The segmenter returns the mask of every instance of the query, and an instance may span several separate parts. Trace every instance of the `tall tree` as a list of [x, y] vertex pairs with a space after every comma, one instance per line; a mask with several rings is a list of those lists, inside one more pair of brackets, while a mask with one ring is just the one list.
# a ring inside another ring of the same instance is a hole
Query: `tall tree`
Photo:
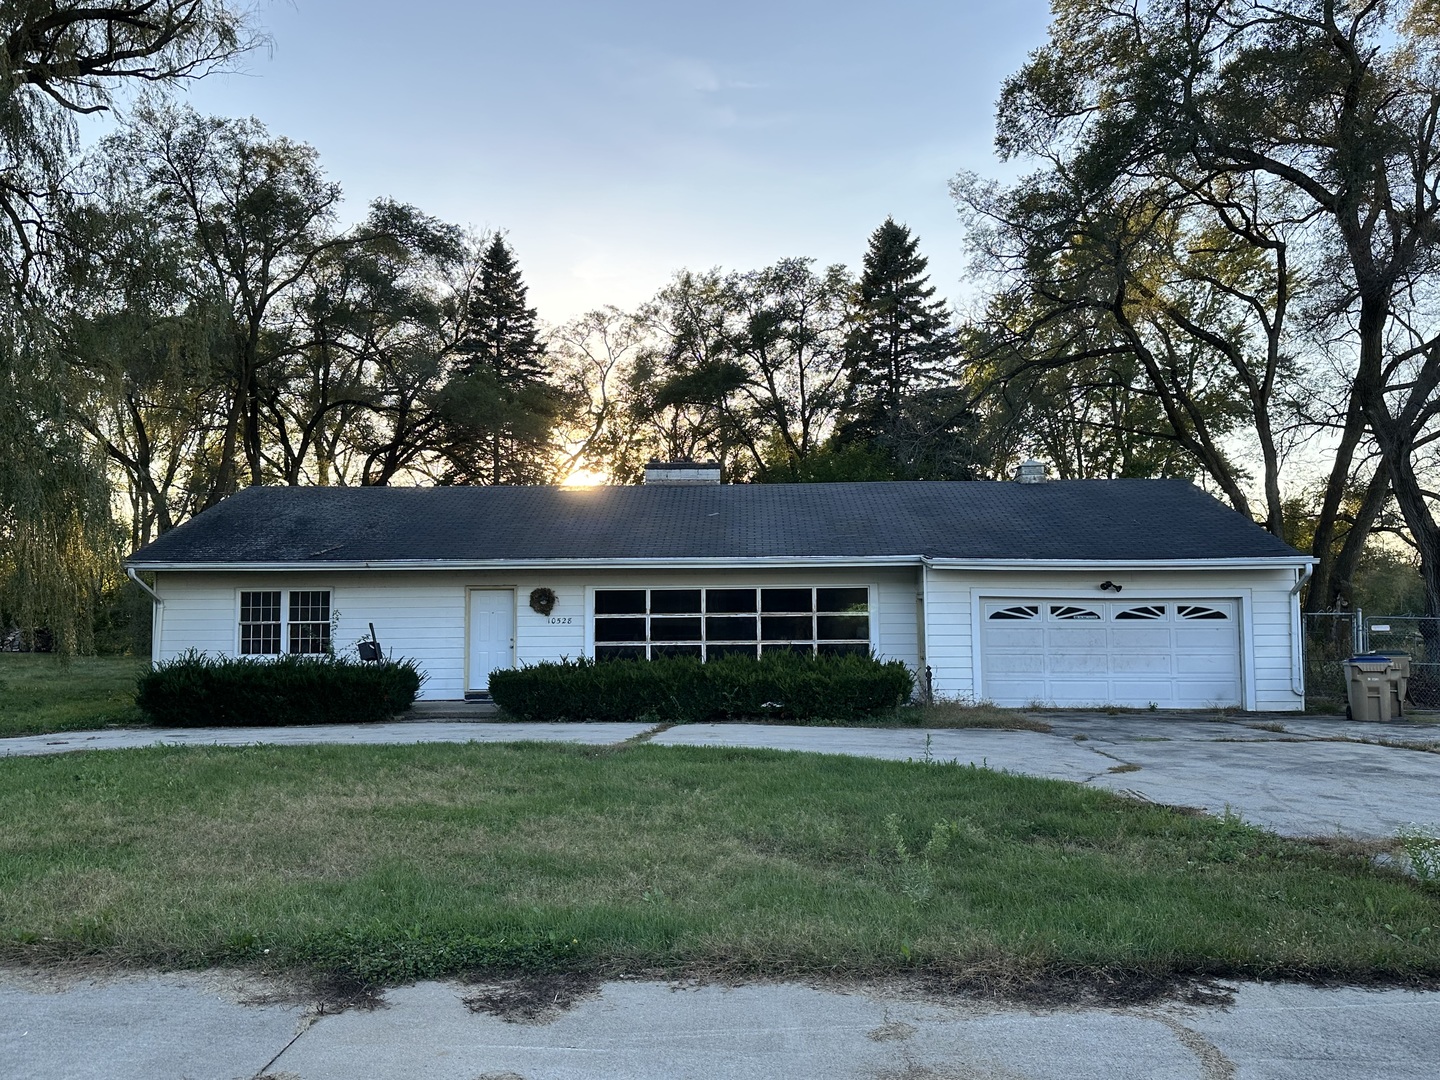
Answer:
[[744, 379], [744, 372], [730, 361], [728, 335], [729, 308], [725, 296], [725, 278], [719, 269], [698, 273], [683, 269], [636, 313], [645, 338], [625, 379], [624, 392], [628, 412], [643, 433], [640, 442], [656, 458], [673, 461], [711, 459], [720, 463], [725, 474], [734, 480], [747, 473], [743, 458], [758, 456], [758, 447], [746, 447], [746, 435], [727, 418], [728, 397]]
[[919, 239], [889, 216], [871, 235], [849, 312], [845, 351], [845, 416], [839, 431], [840, 441], [899, 441], [907, 430], [906, 412], [916, 396], [945, 382], [955, 358], [955, 335], [946, 303], [935, 297], [936, 288], [928, 283], [928, 260], [918, 252]]
[[[1372, 437], [1409, 532], [1420, 553], [1429, 613], [1440, 614], [1440, 527], [1422, 458], [1440, 415], [1440, 335], [1434, 331], [1435, 277], [1440, 242], [1440, 17], [1432, 0], [1403, 4], [1364, 0], [1166, 0], [1156, 3], [1059, 0], [1050, 41], [1006, 87], [1001, 104], [1021, 121], [1002, 128], [1001, 146], [1022, 144], [1047, 128], [1068, 131], [1093, 149], [1075, 163], [1079, 172], [1145, 175], [1175, 171], [1256, 184], [1271, 204], [1295, 206], [1330, 292], [1331, 334], [1350, 344], [1348, 400], [1315, 536], [1317, 557], [1331, 550], [1355, 460]], [[1333, 590], [1317, 579], [1310, 594], [1324, 602]]]
[[440, 409], [447, 426], [445, 451], [450, 463], [448, 482], [496, 484], [542, 483], [550, 479], [557, 465], [553, 431], [565, 405], [561, 389], [550, 381], [545, 344], [540, 340], [536, 310], [528, 306], [528, 296], [516, 258], [502, 236], [496, 234], [484, 250], [476, 282], [466, 298], [468, 335], [458, 344], [456, 371], [442, 392]]
[[581, 472], [606, 477], [613, 482], [627, 483], [641, 478], [645, 461], [654, 448], [647, 444], [645, 425], [633, 406], [634, 398], [626, 392], [645, 335], [641, 320], [611, 306], [587, 312], [552, 332], [548, 340], [549, 355], [556, 361], [556, 374], [566, 390], [571, 406], [563, 417], [558, 434], [565, 453], [556, 479], [563, 482]]
[[253, 45], [243, 7], [228, 0], [122, 0], [100, 4], [69, 0], [15, 0], [0, 6], [0, 444], [6, 448], [0, 459], [0, 618], [28, 627], [48, 624], [62, 650], [83, 645], [88, 629], [87, 612], [100, 565], [110, 565], [114, 540], [103, 468], [91, 444], [69, 419], [76, 381], [51, 319], [55, 294], [65, 286], [54, 252], [71, 197], [66, 177], [78, 143], [77, 116], [107, 111], [113, 95], [127, 84], [161, 92], [179, 80], [201, 77]]
[[644, 389], [651, 415], [665, 428], [665, 448], [716, 458], [732, 479], [761, 478], [772, 468], [787, 468], [821, 450], [832, 432], [842, 396], [845, 317], [851, 281], [842, 265], [816, 272], [812, 260], [795, 258], [755, 271], [725, 274], [681, 272], [641, 314], [656, 340], [636, 365], [635, 378], [649, 384]]
[[244, 483], [258, 486], [272, 477], [294, 483], [298, 475], [273, 461], [266, 428], [278, 386], [286, 377], [291, 341], [272, 332], [272, 321], [303, 286], [312, 270], [335, 250], [353, 245], [355, 238], [334, 230], [335, 212], [342, 194], [338, 185], [325, 178], [313, 148], [269, 133], [259, 121], [204, 117], [188, 109], [141, 110], [135, 124], [105, 143], [104, 156], [139, 186], [138, 194], [159, 228], [184, 247], [194, 295], [216, 304], [225, 312], [227, 343], [215, 356], [217, 382], [225, 389], [225, 417], [218, 457], [202, 506], [213, 505]]
[[[1064, 399], [1081, 404], [1073, 392], [1148, 399], [1153, 408], [1105, 410], [1112, 422], [1131, 426], [1121, 444], [1166, 439], [1214, 483], [1239, 512], [1251, 514], [1249, 454], [1237, 453], [1237, 438], [1250, 428], [1262, 463], [1268, 525], [1278, 536], [1284, 530], [1275, 429], [1280, 379], [1291, 371], [1285, 315], [1296, 283], [1287, 263], [1288, 245], [1279, 226], [1269, 233], [1239, 195], [1216, 207], [1212, 190], [1201, 193], [1152, 177], [1102, 176], [1078, 183], [1070, 161], [1093, 150], [1045, 131], [1029, 153], [1061, 162], [1006, 189], [959, 177], [953, 189], [970, 216], [971, 244], [977, 268], [998, 282], [980, 337], [996, 352], [995, 374], [1009, 388], [1029, 383], [1033, 372], [1055, 371], [1070, 383]], [[1129, 468], [1151, 457], [1126, 453]], [[1062, 473], [1079, 463], [1056, 463]], [[1251, 232], [1238, 236], [1226, 223]]]

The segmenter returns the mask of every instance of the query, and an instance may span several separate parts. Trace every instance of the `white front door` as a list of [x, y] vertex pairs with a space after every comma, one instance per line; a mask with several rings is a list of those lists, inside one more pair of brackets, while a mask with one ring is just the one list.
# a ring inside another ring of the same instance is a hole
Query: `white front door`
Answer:
[[468, 641], [467, 690], [479, 692], [488, 690], [491, 671], [514, 667], [515, 593], [508, 589], [470, 589], [468, 593], [467, 637]]
[[1177, 709], [1237, 706], [1242, 702], [1239, 604], [1232, 599], [1138, 599], [1134, 601], [1017, 598], [985, 600], [981, 612], [982, 697], [998, 705], [1021, 708], [1027, 705], [1160, 707]]

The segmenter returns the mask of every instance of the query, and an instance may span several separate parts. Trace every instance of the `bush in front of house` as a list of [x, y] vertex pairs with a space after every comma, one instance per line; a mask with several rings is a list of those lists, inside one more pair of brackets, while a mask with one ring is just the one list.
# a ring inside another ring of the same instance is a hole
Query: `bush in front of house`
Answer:
[[549, 662], [491, 673], [490, 692], [494, 702], [512, 716], [529, 721], [632, 721], [644, 715], [675, 722], [733, 721], [759, 718], [795, 723], [854, 722], [891, 712], [910, 698], [915, 686], [913, 673], [900, 661], [882, 661], [862, 656], [830, 657], [771, 652], [758, 659], [736, 655], [703, 662], [694, 658]]
[[283, 656], [275, 658], [220, 658], [192, 651], [158, 666], [140, 678], [135, 703], [157, 726], [271, 726], [384, 721], [410, 708], [423, 678], [411, 660], [368, 663], [329, 656]]

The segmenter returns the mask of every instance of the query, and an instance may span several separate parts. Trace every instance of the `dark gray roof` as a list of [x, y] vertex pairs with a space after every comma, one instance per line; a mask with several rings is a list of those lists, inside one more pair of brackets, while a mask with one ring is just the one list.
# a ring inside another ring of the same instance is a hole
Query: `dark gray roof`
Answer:
[[834, 484], [613, 487], [247, 488], [163, 536], [131, 557], [131, 565], [190, 564], [340, 563], [445, 560], [460, 562], [639, 559], [643, 560], [917, 556], [985, 560], [1186, 560], [1297, 557], [1296, 551], [1184, 480], [1111, 480], [1107, 481], [838, 483]]

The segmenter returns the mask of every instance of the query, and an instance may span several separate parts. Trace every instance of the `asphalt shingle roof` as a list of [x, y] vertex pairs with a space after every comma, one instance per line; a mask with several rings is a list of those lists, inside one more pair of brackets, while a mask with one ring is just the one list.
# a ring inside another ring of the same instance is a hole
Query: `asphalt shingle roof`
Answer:
[[933, 482], [629, 487], [247, 488], [156, 540], [131, 557], [131, 565], [188, 564], [338, 563], [446, 560], [461, 562], [636, 559], [640, 560], [914, 556], [963, 559], [1132, 561], [1295, 557], [1299, 553], [1184, 480], [1009, 482]]

